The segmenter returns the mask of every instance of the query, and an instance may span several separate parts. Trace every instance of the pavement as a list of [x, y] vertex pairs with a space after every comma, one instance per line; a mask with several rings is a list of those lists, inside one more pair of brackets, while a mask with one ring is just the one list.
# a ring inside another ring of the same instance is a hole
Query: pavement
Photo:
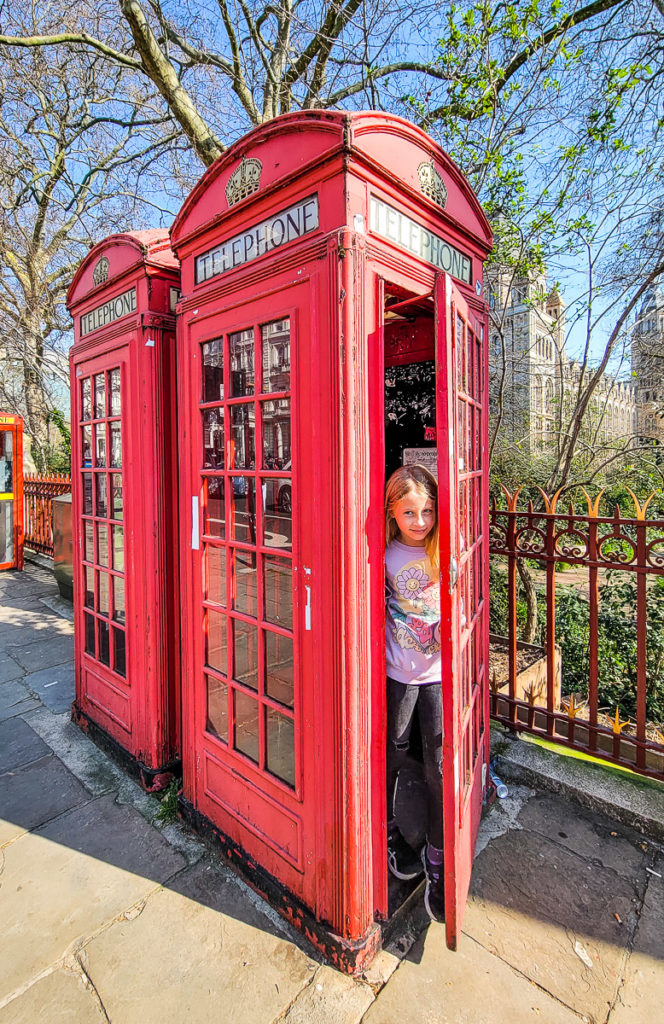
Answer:
[[494, 1024], [601, 1022], [629, 1024], [661, 1020], [664, 995], [664, 852], [657, 827], [648, 829], [648, 789], [656, 806], [663, 788], [638, 784], [639, 812], [627, 822], [611, 812], [611, 782], [605, 785], [604, 802], [582, 801], [578, 769], [571, 788], [558, 778], [538, 790], [532, 785], [547, 774], [522, 764], [521, 746], [501, 739], [501, 767], [510, 778], [508, 798], [497, 802], [484, 818], [458, 952], [446, 950], [443, 926], [412, 923], [359, 979], [344, 976], [325, 964], [301, 938], [184, 825], [159, 821], [160, 800], [143, 792], [69, 721], [69, 706], [73, 696], [73, 631], [70, 606], [60, 600], [50, 572], [28, 562], [24, 571], [0, 575], [0, 1024], [154, 1024]]

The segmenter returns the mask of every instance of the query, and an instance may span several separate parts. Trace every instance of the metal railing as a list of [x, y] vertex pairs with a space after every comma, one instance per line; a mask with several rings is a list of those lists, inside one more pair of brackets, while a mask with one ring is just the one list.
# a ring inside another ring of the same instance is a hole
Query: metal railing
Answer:
[[[609, 515], [600, 515], [601, 494], [593, 499], [585, 493], [585, 514], [578, 514], [571, 503], [564, 512], [558, 506], [559, 496], [542, 495], [541, 508], [518, 507], [519, 491], [512, 495], [504, 489], [505, 507], [492, 506], [490, 513], [491, 595], [490, 702], [492, 717], [514, 730], [527, 732], [664, 780], [664, 520], [647, 519], [649, 499], [641, 504], [633, 494], [634, 516], [627, 519], [617, 505]], [[528, 644], [518, 638], [527, 632]]]
[[52, 500], [55, 496], [71, 492], [71, 476], [63, 474], [50, 475], [24, 474], [24, 543], [26, 547], [53, 557]]

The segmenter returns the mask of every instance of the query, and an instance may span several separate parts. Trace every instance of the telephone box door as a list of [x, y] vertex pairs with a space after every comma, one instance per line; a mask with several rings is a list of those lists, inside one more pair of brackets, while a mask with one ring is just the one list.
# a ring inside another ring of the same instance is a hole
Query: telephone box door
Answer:
[[446, 274], [436, 281], [436, 343], [441, 595], [441, 648], [443, 691], [443, 791], [446, 937], [449, 948], [455, 950], [467, 897], [488, 769], [488, 498], [486, 482], [487, 389], [486, 384], [485, 327]]

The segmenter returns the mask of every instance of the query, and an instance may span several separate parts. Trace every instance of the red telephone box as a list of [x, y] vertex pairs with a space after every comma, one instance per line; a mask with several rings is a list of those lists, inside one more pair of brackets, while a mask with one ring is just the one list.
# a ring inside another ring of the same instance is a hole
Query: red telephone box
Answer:
[[0, 413], [0, 570], [13, 568], [22, 569], [24, 560], [23, 553], [24, 534], [23, 529], [23, 421], [20, 416]]
[[75, 626], [76, 699], [72, 709], [74, 719], [131, 770], [149, 790], [166, 785], [179, 753], [179, 666], [177, 562], [177, 475], [175, 397], [175, 309], [180, 287], [178, 266], [164, 231], [145, 231], [111, 236], [92, 249], [78, 270], [66, 299], [75, 324], [75, 341], [70, 357], [72, 392], [72, 510]]
[[[359, 970], [374, 954], [394, 905], [386, 865], [384, 536], [383, 497], [386, 476], [404, 459], [431, 460], [440, 480], [441, 592], [443, 596], [445, 881], [448, 943], [454, 947], [469, 881], [474, 846], [487, 776], [488, 739], [486, 307], [482, 295], [482, 263], [491, 245], [490, 227], [469, 185], [443, 151], [423, 132], [396, 116], [309, 111], [279, 117], [240, 140], [206, 172], [182, 208], [170, 235], [181, 264], [183, 293], [178, 323], [182, 598], [183, 813], [201, 829], [213, 833], [247, 878], [343, 970]], [[406, 390], [419, 417], [395, 412], [395, 396]]]

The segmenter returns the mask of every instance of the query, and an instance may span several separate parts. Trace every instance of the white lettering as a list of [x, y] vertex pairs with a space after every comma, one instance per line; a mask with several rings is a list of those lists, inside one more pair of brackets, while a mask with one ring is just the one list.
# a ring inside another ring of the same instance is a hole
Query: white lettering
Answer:
[[371, 195], [370, 204], [370, 230], [376, 234], [395, 242], [403, 248], [468, 284], [471, 280], [472, 262], [470, 258], [435, 234], [376, 197]]

